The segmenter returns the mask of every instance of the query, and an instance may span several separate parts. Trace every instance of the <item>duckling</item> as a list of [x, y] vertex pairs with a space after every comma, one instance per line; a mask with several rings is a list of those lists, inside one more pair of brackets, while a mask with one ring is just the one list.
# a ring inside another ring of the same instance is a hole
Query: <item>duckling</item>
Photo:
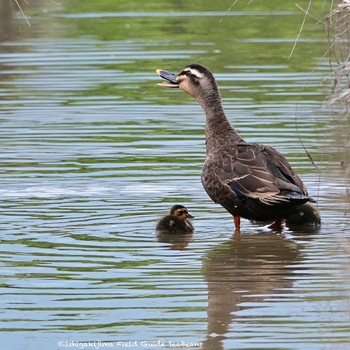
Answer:
[[161, 233], [172, 234], [176, 234], [193, 233], [194, 229], [193, 225], [191, 223], [188, 219], [191, 218], [195, 218], [188, 212], [187, 208], [181, 205], [174, 205], [170, 210], [170, 214], [160, 219], [156, 227], [156, 230]]
[[204, 188], [211, 199], [222, 206], [233, 216], [236, 230], [240, 230], [241, 218], [257, 221], [275, 221], [271, 228], [281, 230], [283, 220], [294, 212], [296, 207], [313, 199], [309, 196], [306, 188], [299, 176], [295, 174], [287, 160], [276, 150], [270, 146], [246, 142], [237, 132], [226, 116], [218, 86], [212, 73], [205, 67], [199, 64], [192, 64], [187, 66], [178, 74], [159, 69], [155, 72], [166, 81], [158, 85], [174, 88], [180, 88], [196, 99], [206, 114], [206, 158], [202, 170], [201, 180]]

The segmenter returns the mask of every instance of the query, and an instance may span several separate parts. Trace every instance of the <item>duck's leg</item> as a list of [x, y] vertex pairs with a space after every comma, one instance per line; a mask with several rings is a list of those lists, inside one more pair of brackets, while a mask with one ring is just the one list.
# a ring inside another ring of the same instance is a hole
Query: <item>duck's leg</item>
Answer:
[[235, 229], [233, 237], [235, 241], [240, 241], [240, 216], [234, 216], [234, 221]]
[[269, 228], [275, 231], [282, 231], [283, 227], [282, 228], [283, 219], [279, 218], [280, 219], [276, 219], [275, 222], [270, 225]]
[[235, 229], [238, 230], [240, 230], [240, 216], [235, 215], [234, 218]]

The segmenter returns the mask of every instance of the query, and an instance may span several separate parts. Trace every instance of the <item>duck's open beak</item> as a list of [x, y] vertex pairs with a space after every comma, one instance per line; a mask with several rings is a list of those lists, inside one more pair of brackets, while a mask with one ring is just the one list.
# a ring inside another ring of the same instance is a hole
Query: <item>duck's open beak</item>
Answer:
[[176, 79], [177, 75], [174, 73], [169, 72], [164, 70], [158, 69], [157, 68], [156, 72], [160, 77], [166, 80], [167, 80], [167, 82], [159, 83], [157, 85], [165, 87], [176, 88], [180, 87]]

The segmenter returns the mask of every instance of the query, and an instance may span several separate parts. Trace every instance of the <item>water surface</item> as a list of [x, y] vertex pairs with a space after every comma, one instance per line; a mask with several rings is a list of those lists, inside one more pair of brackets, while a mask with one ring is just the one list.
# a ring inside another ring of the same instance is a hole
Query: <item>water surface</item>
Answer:
[[[342, 144], [337, 132], [340, 120], [322, 108], [326, 88], [322, 83], [327, 66], [312, 73], [325, 51], [325, 39], [321, 28], [309, 23], [291, 60], [286, 60], [298, 31], [295, 23], [303, 17], [294, 7], [281, 8], [277, 1], [238, 7], [218, 25], [228, 6], [222, 1], [196, 8], [184, 1], [141, 4], [137, 7], [108, 1], [97, 4], [64, 1], [60, 4], [33, 1], [31, 10], [26, 7], [30, 28], [19, 17], [1, 27], [0, 59], [1, 219], [1, 340], [15, 349], [59, 349], [76, 346], [72, 342], [102, 341], [119, 348], [180, 348], [184, 346], [208, 349], [345, 349], [349, 343], [350, 310], [349, 229], [349, 181], [340, 167]], [[231, 216], [209, 200], [200, 183], [200, 173], [205, 154], [203, 111], [184, 92], [157, 88], [156, 67], [178, 71], [191, 62], [202, 62], [215, 72], [229, 117], [245, 139], [274, 146], [287, 157], [316, 199], [322, 216], [322, 228], [312, 231], [286, 229], [278, 236], [261, 226], [244, 220], [240, 239], [234, 239]], [[154, 231], [156, 221], [175, 203], [185, 204], [194, 215], [195, 235], [178, 239], [158, 238]], [[323, 172], [318, 172], [305, 154], [301, 139]]]

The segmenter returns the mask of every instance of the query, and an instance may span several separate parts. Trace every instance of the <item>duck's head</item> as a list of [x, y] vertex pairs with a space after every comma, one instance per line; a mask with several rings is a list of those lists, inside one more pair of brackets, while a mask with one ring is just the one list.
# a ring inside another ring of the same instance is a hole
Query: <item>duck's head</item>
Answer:
[[188, 212], [187, 208], [181, 205], [175, 205], [171, 208], [170, 212], [170, 216], [171, 215], [175, 216], [183, 220], [185, 220], [188, 218], [194, 218], [194, 216], [193, 216]]
[[157, 84], [164, 87], [176, 88], [180, 88], [189, 94], [193, 97], [197, 99], [201, 95], [207, 93], [211, 93], [213, 89], [217, 90], [217, 86], [213, 75], [207, 68], [199, 64], [192, 64], [187, 66], [178, 74], [172, 73], [161, 69], [157, 69], [156, 72], [159, 76], [167, 81], [162, 83]]

